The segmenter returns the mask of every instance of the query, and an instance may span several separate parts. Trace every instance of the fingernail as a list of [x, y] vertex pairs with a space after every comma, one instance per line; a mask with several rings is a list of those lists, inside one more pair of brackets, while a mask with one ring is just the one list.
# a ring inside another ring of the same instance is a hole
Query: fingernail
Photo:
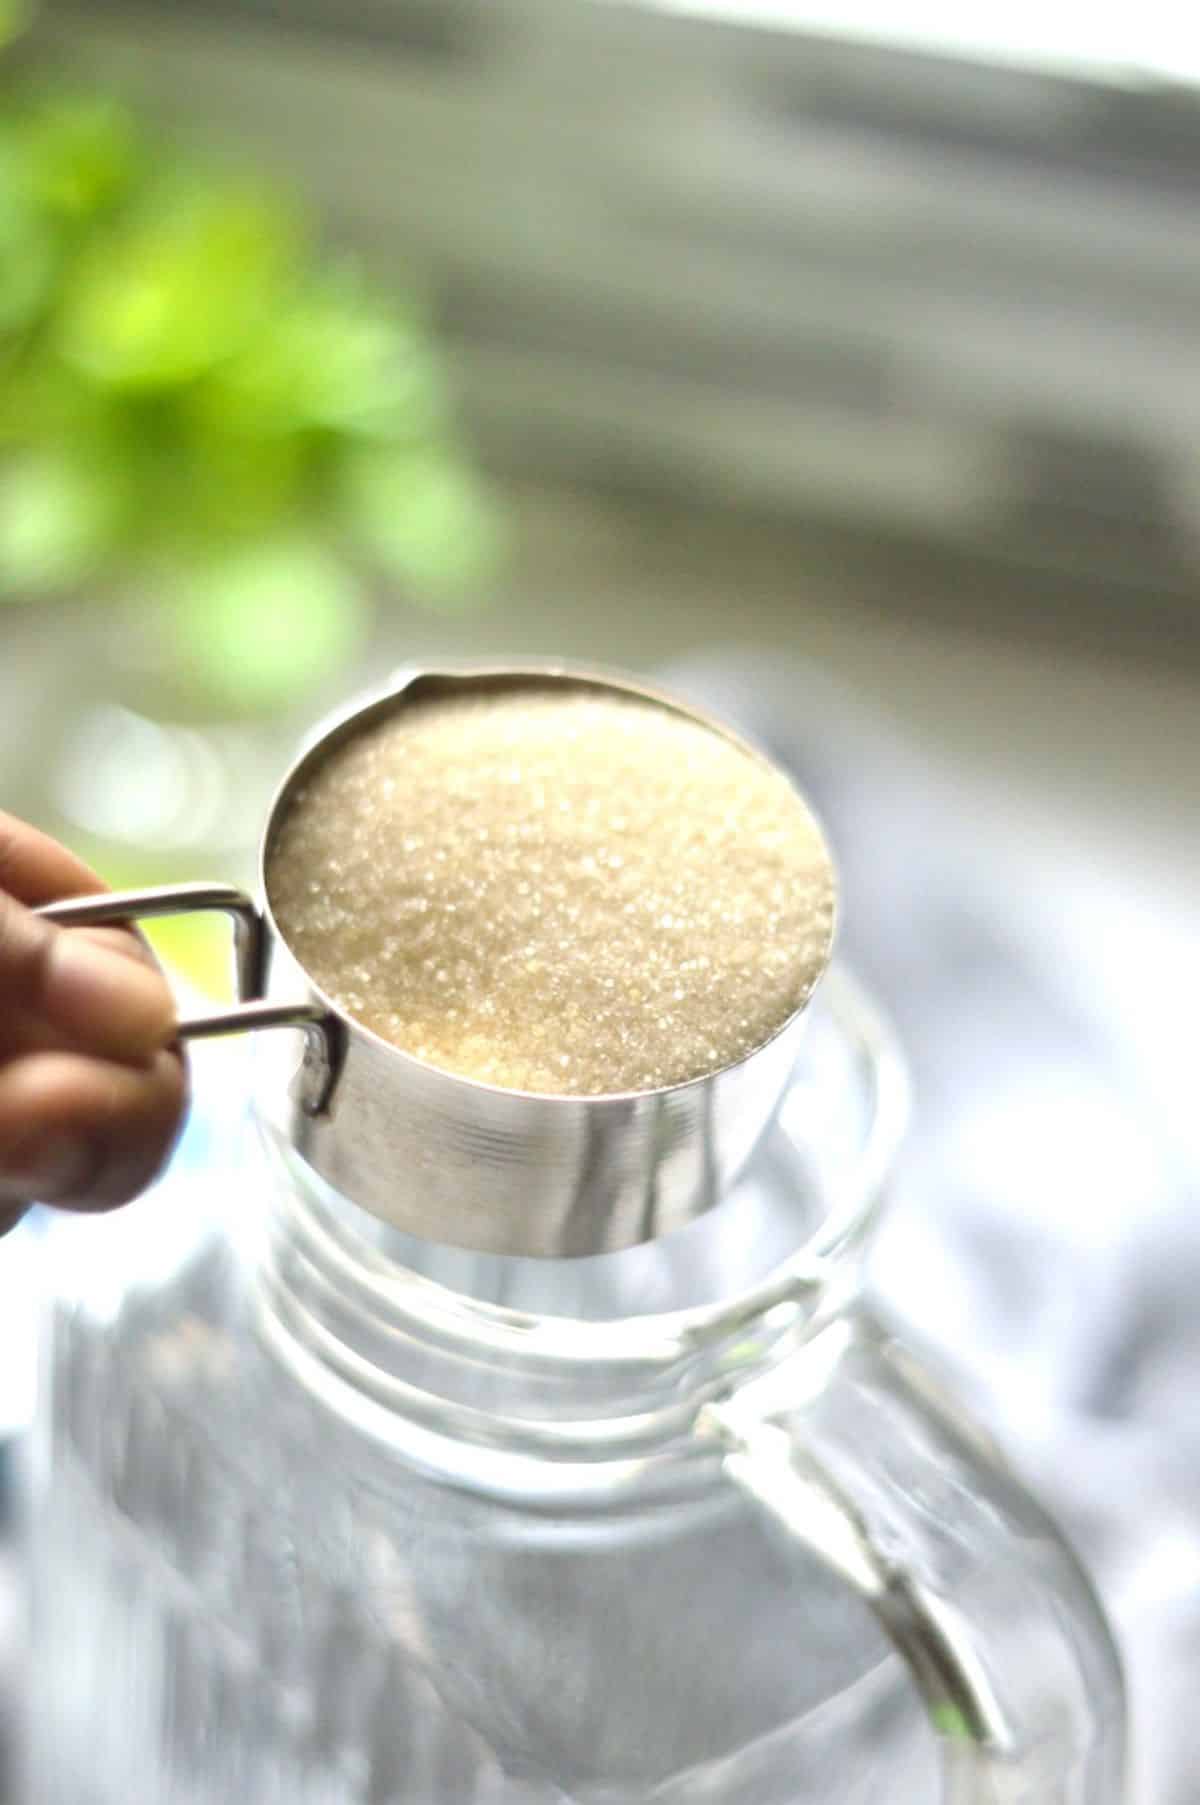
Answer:
[[52, 957], [50, 999], [54, 1014], [61, 1024], [96, 1048], [117, 1057], [143, 1057], [161, 1047], [171, 1037], [172, 1021], [170, 994], [160, 974], [140, 962], [90, 940], [85, 934], [65, 929], [58, 934]]
[[6, 1169], [4, 1189], [8, 1192], [31, 1201], [53, 1202], [64, 1196], [74, 1194], [84, 1186], [95, 1163], [94, 1150], [86, 1137], [64, 1133], [47, 1138], [43, 1144], [14, 1160], [18, 1170]]

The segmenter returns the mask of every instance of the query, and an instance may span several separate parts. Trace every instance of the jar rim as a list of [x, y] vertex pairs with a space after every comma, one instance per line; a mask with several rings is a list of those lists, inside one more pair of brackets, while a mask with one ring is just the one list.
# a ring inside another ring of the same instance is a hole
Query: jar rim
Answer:
[[[659, 1366], [720, 1343], [780, 1308], [818, 1300], [825, 1294], [836, 1262], [860, 1245], [872, 1226], [909, 1116], [911, 1096], [907, 1069], [889, 1022], [855, 977], [835, 961], [822, 986], [823, 1000], [868, 1080], [869, 1096], [860, 1140], [832, 1207], [811, 1234], [758, 1282], [722, 1298], [663, 1311], [598, 1319], [510, 1307], [471, 1294], [405, 1264], [404, 1238], [393, 1228], [320, 1181], [321, 1208], [307, 1211], [303, 1232], [320, 1243], [322, 1263], [329, 1261], [391, 1321], [410, 1324], [439, 1341], [470, 1342], [504, 1362]], [[784, 1106], [778, 1126], [794, 1142]], [[277, 1157], [287, 1157], [269, 1135]]]

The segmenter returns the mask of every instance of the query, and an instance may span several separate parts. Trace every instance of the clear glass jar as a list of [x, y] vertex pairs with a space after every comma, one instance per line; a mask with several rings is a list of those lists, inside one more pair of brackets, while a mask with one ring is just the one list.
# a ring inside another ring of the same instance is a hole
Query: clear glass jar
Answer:
[[50, 1240], [54, 1301], [32, 1481], [35, 1599], [27, 1798], [41, 1805], [566, 1805], [1018, 1805], [1109, 1805], [1121, 1796], [1123, 1698], [1112, 1642], [1086, 1580], [1050, 1523], [858, 1297], [858, 1266], [905, 1112], [904, 1078], [873, 1015], [847, 979], [829, 978], [777, 1122], [736, 1192], [691, 1227], [635, 1251], [564, 1263], [472, 1255], [406, 1240], [256, 1142], [210, 1158], [117, 1218], [63, 1223]]

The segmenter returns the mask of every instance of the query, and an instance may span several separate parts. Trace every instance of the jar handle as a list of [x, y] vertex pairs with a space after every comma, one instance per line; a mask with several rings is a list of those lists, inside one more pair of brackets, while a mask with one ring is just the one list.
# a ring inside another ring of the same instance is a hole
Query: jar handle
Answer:
[[1124, 1795], [1124, 1689], [1120, 1661], [1090, 1582], [1055, 1527], [905, 1348], [860, 1312], [832, 1324], [780, 1367], [705, 1408], [697, 1428], [722, 1442], [724, 1470], [775, 1522], [863, 1597], [908, 1669], [938, 1741], [945, 1805], [1117, 1805]]
[[189, 913], [215, 911], [226, 913], [233, 921], [237, 1003], [234, 1007], [182, 1019], [176, 1027], [180, 1040], [195, 1040], [235, 1033], [283, 1027], [302, 1028], [308, 1040], [308, 1060], [317, 1074], [304, 1103], [306, 1114], [319, 1115], [328, 1105], [339, 1065], [340, 1024], [335, 1016], [318, 1004], [306, 1001], [276, 1002], [263, 1000], [267, 972], [268, 934], [263, 913], [250, 896], [232, 885], [197, 882], [118, 892], [105, 892], [43, 905], [34, 912], [61, 927], [100, 926]]

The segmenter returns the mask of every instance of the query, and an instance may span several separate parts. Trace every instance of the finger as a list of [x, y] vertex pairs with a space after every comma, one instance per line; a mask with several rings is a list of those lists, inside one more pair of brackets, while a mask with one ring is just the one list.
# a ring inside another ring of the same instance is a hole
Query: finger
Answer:
[[48, 902], [106, 890], [104, 883], [88, 866], [50, 837], [0, 809], [0, 889], [32, 907]]
[[144, 1062], [173, 1039], [176, 1029], [175, 1008], [170, 988], [158, 970], [116, 942], [128, 938], [121, 933], [62, 929], [38, 917], [11, 897], [0, 895], [0, 995], [5, 999], [3, 1038], [9, 1049], [60, 1044], [109, 1059]]
[[[107, 892], [109, 886], [79, 858], [49, 836], [0, 809], [0, 888], [32, 908], [48, 902]], [[139, 958], [145, 963], [154, 963], [153, 954], [134, 924], [106, 928], [78, 930], [103, 938], [116, 949]]]
[[[48, 835], [0, 809], [0, 889], [33, 908], [52, 901], [105, 892], [109, 888], [92, 869]], [[147, 964], [155, 964], [153, 953], [136, 927], [132, 925], [77, 930]]]
[[187, 1079], [178, 1055], [163, 1050], [142, 1070], [70, 1053], [35, 1053], [0, 1070], [0, 1214], [38, 1200], [76, 1209], [108, 1209], [130, 1200], [150, 1184], [170, 1154], [184, 1117]]
[[118, 925], [105, 927], [75, 928], [69, 930], [74, 934], [85, 937], [97, 945], [123, 957], [158, 970], [157, 961], [147, 942], [135, 928]]
[[27, 1206], [23, 1204], [7, 1204], [0, 1202], [0, 1239], [10, 1232], [24, 1217]]
[[[66, 1036], [59, 1022], [31, 1012], [38, 1004], [18, 1004], [10, 989], [4, 994], [4, 1005], [0, 1012], [0, 1058], [18, 1051], [57, 1048], [68, 1050], [75, 1045], [74, 1037]], [[74, 928], [69, 931], [112, 955], [158, 973], [160, 969], [150, 948], [140, 935], [121, 927]]]

